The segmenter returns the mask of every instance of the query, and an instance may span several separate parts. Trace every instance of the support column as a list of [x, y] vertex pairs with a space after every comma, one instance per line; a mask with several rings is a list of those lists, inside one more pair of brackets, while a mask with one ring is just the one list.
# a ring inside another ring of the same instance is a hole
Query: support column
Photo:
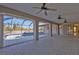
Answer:
[[3, 15], [0, 15], [0, 47], [3, 47]]
[[49, 33], [52, 38], [52, 23], [50, 23], [49, 26]]
[[60, 25], [58, 23], [58, 35], [60, 35]]
[[34, 33], [34, 38], [35, 40], [39, 40], [39, 21], [35, 20], [33, 23]]
[[63, 33], [64, 35], [68, 35], [68, 24], [63, 24]]

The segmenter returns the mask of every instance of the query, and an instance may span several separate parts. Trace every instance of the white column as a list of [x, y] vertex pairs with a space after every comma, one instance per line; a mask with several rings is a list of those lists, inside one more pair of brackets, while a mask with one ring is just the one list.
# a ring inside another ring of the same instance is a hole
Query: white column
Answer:
[[39, 40], [39, 21], [35, 20], [34, 22], [33, 20], [33, 24], [34, 32], [34, 38], [35, 40]]
[[63, 24], [63, 33], [64, 35], [68, 35], [68, 24]]
[[50, 23], [49, 26], [49, 34], [52, 38], [52, 23]]
[[60, 25], [59, 24], [57, 25], [58, 27], [57, 31], [58, 29], [58, 35], [60, 35], [60, 26], [59, 28]]
[[3, 15], [0, 15], [0, 47], [3, 47]]

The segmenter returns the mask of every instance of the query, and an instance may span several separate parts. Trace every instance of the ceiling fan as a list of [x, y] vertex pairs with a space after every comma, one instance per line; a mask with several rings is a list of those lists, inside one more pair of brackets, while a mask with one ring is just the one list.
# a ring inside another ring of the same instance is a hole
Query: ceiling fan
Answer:
[[60, 15], [58, 15], [57, 19], [65, 19]]
[[39, 9], [41, 10], [36, 13], [37, 14], [38, 14], [43, 11], [44, 11], [44, 13], [47, 17], [47, 14], [48, 16], [47, 11], [56, 11], [56, 9], [53, 9], [46, 7], [46, 3], [43, 3], [41, 7], [34, 7], [32, 8]]
[[64, 18], [60, 15], [58, 15], [57, 19], [64, 19], [64, 23], [68, 23], [66, 18]]

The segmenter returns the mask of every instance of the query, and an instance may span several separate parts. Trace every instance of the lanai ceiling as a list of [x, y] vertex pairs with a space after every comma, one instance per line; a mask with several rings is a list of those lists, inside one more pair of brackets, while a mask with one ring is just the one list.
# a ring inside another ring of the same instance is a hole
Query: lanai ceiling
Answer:
[[79, 22], [79, 4], [75, 3], [77, 4], [73, 3], [74, 4], [69, 3], [71, 4], [65, 3], [61, 3], [63, 4], [59, 3], [61, 4], [51, 3], [47, 3], [46, 6], [50, 8], [54, 8], [58, 10], [56, 11], [48, 11], [48, 15], [46, 17], [42, 11], [40, 14], [36, 14], [37, 11], [38, 13], [39, 9], [35, 9], [31, 7], [39, 7], [43, 4], [41, 3], [24, 3], [20, 4], [19, 2], [19, 4], [15, 3], [12, 3], [8, 4], [0, 4], [0, 5], [4, 5], [4, 6], [18, 10], [22, 11], [26, 13], [28, 13], [32, 15], [39, 16], [41, 17], [49, 20], [52, 21], [59, 23], [63, 23], [64, 21], [64, 19], [57, 19], [58, 15], [62, 15], [62, 17], [66, 18], [68, 22]]

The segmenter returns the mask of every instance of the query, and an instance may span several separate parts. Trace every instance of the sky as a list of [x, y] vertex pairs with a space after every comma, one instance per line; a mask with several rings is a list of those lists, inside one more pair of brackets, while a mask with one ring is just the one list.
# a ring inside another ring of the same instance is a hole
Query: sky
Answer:
[[32, 21], [27, 19], [27, 20], [19, 18], [8, 16], [4, 16], [4, 24], [5, 24], [9, 23], [10, 25], [12, 20], [12, 24], [22, 24], [24, 21], [23, 27], [25, 28], [29, 28], [29, 26], [32, 22], [32, 26], [31, 24], [30, 28], [33, 28], [33, 24]]

